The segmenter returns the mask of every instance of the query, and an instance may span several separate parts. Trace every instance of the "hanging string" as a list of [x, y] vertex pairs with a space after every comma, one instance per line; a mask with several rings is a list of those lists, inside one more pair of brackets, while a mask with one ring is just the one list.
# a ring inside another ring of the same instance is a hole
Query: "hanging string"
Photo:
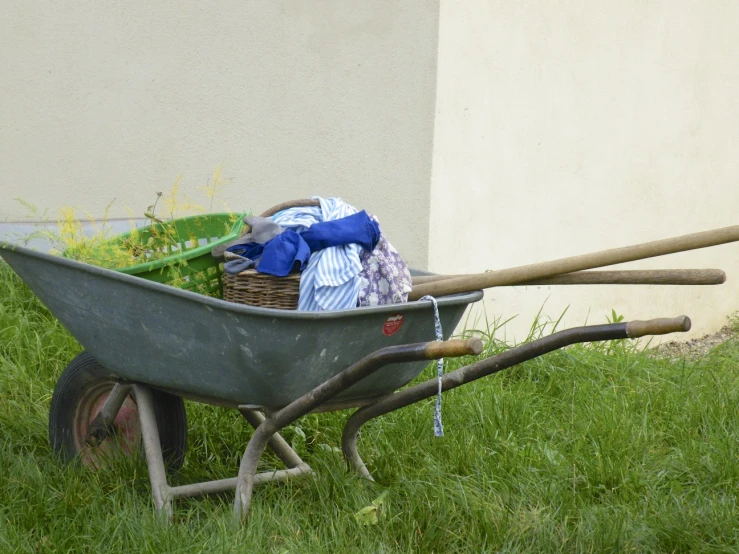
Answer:
[[[437, 374], [438, 388], [434, 414], [434, 436], [439, 437], [444, 436], [441, 411], [442, 393], [443, 359], [437, 360]], [[443, 341], [443, 333], [436, 299], [432, 296], [423, 296], [419, 301], [427, 300], [432, 301], [434, 313], [434, 319], [436, 338], [439, 341]]]

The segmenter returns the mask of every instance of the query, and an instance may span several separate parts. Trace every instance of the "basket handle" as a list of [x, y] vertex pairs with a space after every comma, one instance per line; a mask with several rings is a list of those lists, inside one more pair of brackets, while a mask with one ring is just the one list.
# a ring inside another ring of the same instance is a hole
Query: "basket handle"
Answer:
[[320, 206], [320, 201], [313, 199], [299, 199], [297, 200], [287, 201], [272, 207], [261, 214], [260, 217], [266, 218], [286, 209], [297, 207], [316, 207]]

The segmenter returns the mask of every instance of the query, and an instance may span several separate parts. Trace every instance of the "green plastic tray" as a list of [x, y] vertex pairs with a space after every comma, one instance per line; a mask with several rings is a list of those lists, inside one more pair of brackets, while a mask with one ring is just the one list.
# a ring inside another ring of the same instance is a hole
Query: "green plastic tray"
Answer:
[[[213, 247], [231, 240], [241, 235], [244, 227], [243, 218], [245, 214], [215, 213], [180, 218], [152, 225], [135, 231], [137, 244], [146, 245], [142, 255], [151, 256], [155, 253], [167, 252], [172, 254], [154, 260], [116, 269], [117, 271], [149, 280], [212, 296], [222, 297], [222, 266], [210, 255]], [[113, 244], [122, 244], [131, 239], [134, 231], [112, 238]]]

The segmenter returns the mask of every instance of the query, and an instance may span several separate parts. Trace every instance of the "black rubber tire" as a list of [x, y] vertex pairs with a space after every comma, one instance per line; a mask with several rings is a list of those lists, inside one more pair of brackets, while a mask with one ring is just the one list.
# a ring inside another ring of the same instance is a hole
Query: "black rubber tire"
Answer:
[[[84, 442], [83, 438], [76, 436], [78, 428], [76, 418], [80, 417], [78, 407], [99, 392], [111, 389], [116, 382], [116, 378], [111, 372], [101, 365], [88, 353], [83, 351], [71, 361], [57, 382], [51, 403], [49, 418], [49, 438], [53, 451], [65, 462], [69, 463], [78, 461], [81, 453], [80, 441]], [[187, 448], [187, 422], [183, 399], [177, 396], [157, 390], [151, 389], [156, 421], [158, 428], [163, 456], [168, 470], [175, 471], [182, 466]]]

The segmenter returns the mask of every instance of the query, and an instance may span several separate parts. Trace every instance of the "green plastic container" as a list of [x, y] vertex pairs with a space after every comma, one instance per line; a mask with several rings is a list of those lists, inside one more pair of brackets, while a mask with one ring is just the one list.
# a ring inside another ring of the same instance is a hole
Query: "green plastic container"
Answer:
[[244, 227], [243, 218], [245, 214], [215, 213], [180, 218], [153, 225], [117, 236], [111, 241], [112, 245], [125, 245], [127, 241], [133, 241], [136, 249], [140, 248], [142, 257], [151, 257], [157, 254], [170, 253], [163, 257], [157, 257], [151, 261], [115, 269], [118, 271], [146, 279], [211, 296], [222, 297], [222, 266], [211, 256], [211, 251], [214, 246], [227, 242], [241, 235]]

